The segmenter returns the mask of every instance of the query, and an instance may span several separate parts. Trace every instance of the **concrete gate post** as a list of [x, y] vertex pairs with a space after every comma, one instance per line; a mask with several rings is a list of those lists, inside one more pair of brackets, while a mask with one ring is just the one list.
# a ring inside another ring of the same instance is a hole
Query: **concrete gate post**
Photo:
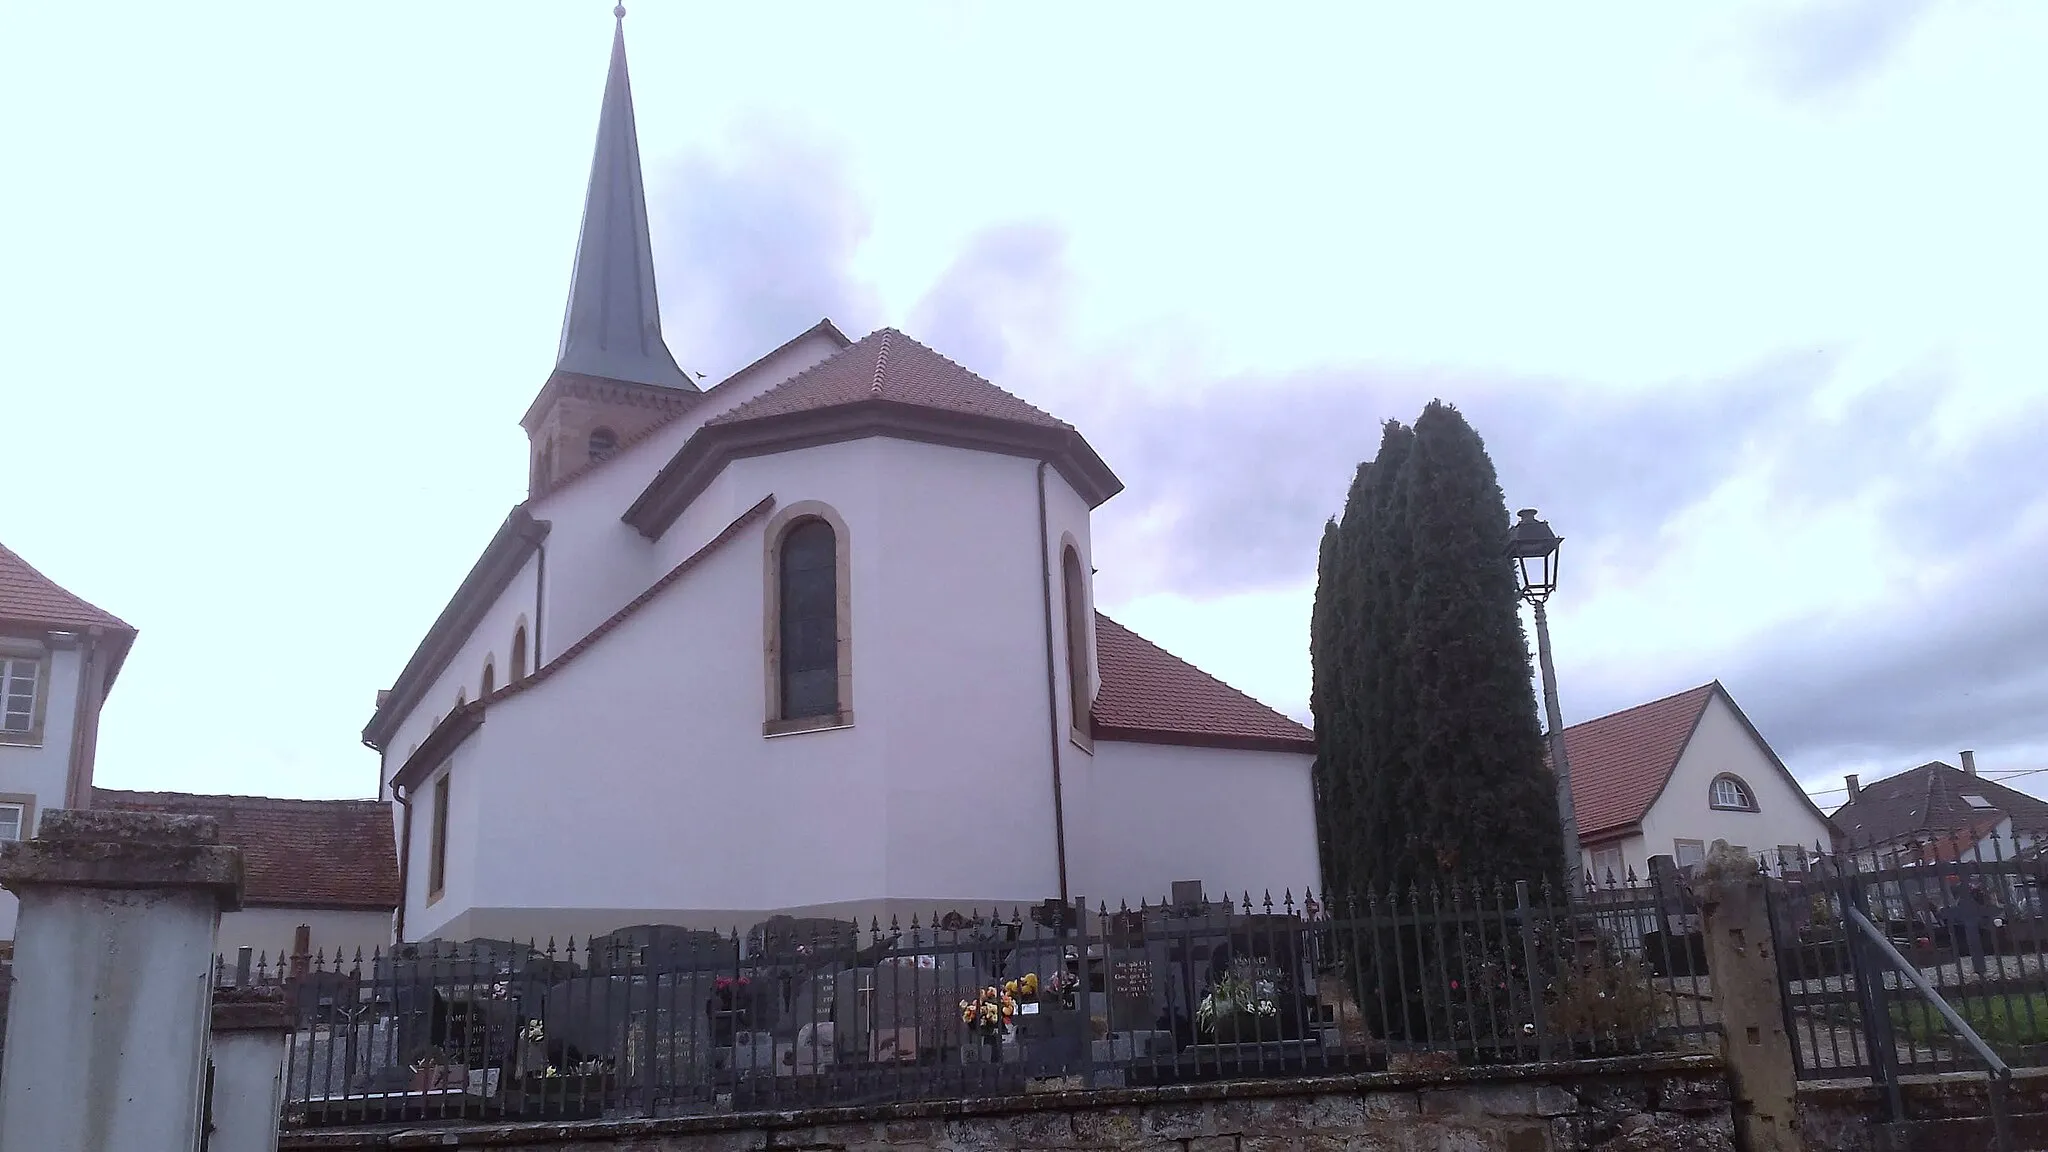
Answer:
[[192, 1152], [197, 1148], [208, 1045], [213, 958], [220, 914], [240, 906], [243, 870], [240, 850], [219, 845], [217, 824], [209, 818], [119, 812], [58, 810], [44, 814], [38, 839], [0, 845], [0, 883], [19, 898], [12, 1001], [0, 1074], [0, 1148], [60, 1152]]
[[207, 1152], [277, 1152], [283, 1095], [286, 1050], [295, 1016], [281, 994], [226, 988], [217, 993], [211, 1008], [213, 1083], [211, 1110], [213, 1129]]
[[1731, 1089], [1738, 1145], [1750, 1152], [1799, 1152], [1803, 1148], [1797, 1111], [1797, 1071], [1785, 1022], [1782, 992], [1764, 878], [1750, 858], [1718, 841], [1693, 888], [1702, 908], [1712, 994], [1722, 1018], [1725, 1062]]

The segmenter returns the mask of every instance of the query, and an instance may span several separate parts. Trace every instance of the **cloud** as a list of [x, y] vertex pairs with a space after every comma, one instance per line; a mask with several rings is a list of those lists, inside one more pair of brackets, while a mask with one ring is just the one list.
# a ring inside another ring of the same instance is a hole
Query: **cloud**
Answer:
[[1812, 0], [1765, 22], [1756, 32], [1755, 62], [1763, 78], [1782, 96], [1795, 101], [1849, 88], [1878, 71], [1903, 45], [1933, 6], [1928, 0]]
[[1571, 540], [1583, 594], [1570, 626], [1568, 720], [1584, 719], [1712, 678], [1723, 678], [1795, 769], [1833, 771], [1852, 759], [1902, 767], [1948, 746], [2021, 749], [2037, 741], [2030, 701], [2048, 696], [2048, 668], [2032, 657], [2048, 643], [2048, 599], [2018, 594], [2048, 566], [2048, 474], [2033, 465], [2048, 436], [2048, 403], [1961, 436], [1943, 436], [1944, 415], [1960, 403], [1957, 365], [1938, 357], [1863, 383], [1848, 349], [1789, 348], [1731, 374], [1618, 390], [1557, 379], [1388, 364], [1333, 365], [1287, 373], [1216, 376], [1171, 348], [1107, 353], [1080, 348], [1068, 315], [1074, 288], [1062, 232], [1024, 224], [977, 236], [918, 309], [914, 334], [1081, 428], [1129, 487], [1096, 514], [1097, 559], [1122, 595], [1202, 602], [1267, 598], [1311, 582], [1321, 523], [1340, 509], [1352, 468], [1375, 449], [1383, 419], [1411, 420], [1431, 397], [1457, 402], [1486, 439], [1511, 507], [1538, 505]]
[[825, 317], [855, 336], [862, 334], [882, 311], [874, 286], [853, 270], [854, 257], [869, 232], [869, 215], [837, 152], [782, 123], [761, 122], [734, 132], [726, 149], [688, 153], [666, 172], [650, 205], [656, 264], [661, 276], [665, 335], [681, 366], [716, 381]]

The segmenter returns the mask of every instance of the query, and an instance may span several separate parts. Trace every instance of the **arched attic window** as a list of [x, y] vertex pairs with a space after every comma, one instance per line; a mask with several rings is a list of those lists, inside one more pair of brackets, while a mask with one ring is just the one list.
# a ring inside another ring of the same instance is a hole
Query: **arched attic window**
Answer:
[[1066, 625], [1066, 653], [1069, 678], [1070, 723], [1075, 732], [1084, 735], [1089, 734], [1091, 705], [1089, 662], [1089, 638], [1092, 622], [1087, 608], [1086, 579], [1077, 551], [1070, 546], [1064, 549], [1062, 563], [1063, 602]]
[[496, 672], [494, 662], [488, 659], [484, 666], [480, 686], [480, 698], [489, 696], [496, 688]]
[[590, 433], [588, 439], [588, 458], [594, 462], [609, 455], [617, 448], [618, 438], [615, 432], [607, 427], [599, 427]]
[[1731, 774], [1722, 774], [1714, 779], [1710, 786], [1710, 807], [1717, 810], [1744, 811], [1754, 812], [1758, 810], [1753, 792], [1745, 782]]
[[779, 719], [787, 721], [837, 716], [842, 706], [839, 690], [838, 539], [832, 524], [816, 516], [794, 521], [781, 538], [778, 553], [777, 607]]
[[527, 630], [525, 624], [521, 623], [515, 629], [511, 645], [508, 668], [509, 672], [508, 683], [518, 683], [525, 678], [527, 670], [527, 653], [528, 649]]

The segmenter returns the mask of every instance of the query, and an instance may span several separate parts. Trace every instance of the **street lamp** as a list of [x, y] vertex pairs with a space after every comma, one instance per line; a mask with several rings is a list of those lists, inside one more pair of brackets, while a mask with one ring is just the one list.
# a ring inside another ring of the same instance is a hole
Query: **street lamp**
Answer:
[[1508, 536], [1508, 555], [1514, 560], [1520, 593], [1533, 607], [1538, 640], [1539, 660], [1548, 721], [1551, 760], [1557, 779], [1559, 815], [1564, 838], [1565, 883], [1568, 897], [1578, 895], [1574, 879], [1580, 871], [1580, 847], [1546, 615], [1545, 602], [1557, 586], [1558, 560], [1562, 539], [1543, 521], [1537, 518], [1536, 509], [1522, 509]]

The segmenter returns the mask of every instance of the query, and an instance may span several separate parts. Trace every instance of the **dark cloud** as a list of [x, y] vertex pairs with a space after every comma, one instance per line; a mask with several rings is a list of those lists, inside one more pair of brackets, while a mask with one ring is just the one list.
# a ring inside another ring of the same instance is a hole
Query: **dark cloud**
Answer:
[[1877, 71], [1902, 45], [1931, 8], [1930, 0], [1814, 0], [1768, 22], [1758, 31], [1757, 64], [1765, 80], [1786, 98], [1802, 99], [1848, 88]]
[[873, 325], [881, 310], [874, 288], [852, 271], [852, 261], [870, 226], [867, 214], [836, 153], [779, 125], [747, 131], [744, 144], [731, 152], [690, 154], [664, 173], [650, 206], [662, 292], [665, 335], [681, 366], [716, 381], [826, 316], [856, 338]]
[[913, 311], [909, 331], [919, 339], [985, 377], [1000, 382], [1011, 376], [1012, 352], [1034, 346], [1062, 328], [1070, 277], [1065, 260], [1066, 235], [1058, 226], [1041, 223], [1015, 223], [986, 230], [973, 237], [961, 255], [945, 271]]

